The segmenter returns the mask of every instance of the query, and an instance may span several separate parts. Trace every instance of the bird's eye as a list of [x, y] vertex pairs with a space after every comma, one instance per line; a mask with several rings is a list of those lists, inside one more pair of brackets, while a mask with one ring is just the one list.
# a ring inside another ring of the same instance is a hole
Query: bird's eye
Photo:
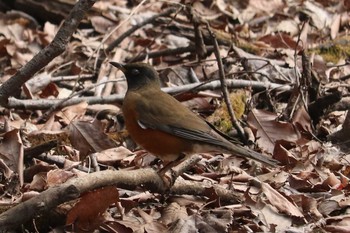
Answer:
[[132, 69], [131, 72], [132, 75], [136, 75], [140, 74], [140, 71], [137, 69]]

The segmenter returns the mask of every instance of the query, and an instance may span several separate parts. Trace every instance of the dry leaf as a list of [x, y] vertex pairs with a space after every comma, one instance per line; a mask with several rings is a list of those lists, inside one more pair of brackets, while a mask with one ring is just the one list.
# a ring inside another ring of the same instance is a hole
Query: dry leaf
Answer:
[[[0, 145], [0, 158], [3, 162], [11, 171], [16, 172], [19, 176], [20, 185], [22, 186], [23, 184], [23, 161], [24, 151], [22, 142], [21, 138], [19, 134], [19, 130], [15, 129], [13, 130], [8, 132], [4, 134], [3, 139]], [[9, 174], [9, 172], [6, 173]]]
[[118, 204], [119, 200], [119, 194], [117, 188], [113, 186], [108, 186], [86, 193], [81, 197], [79, 202], [70, 210], [67, 216], [66, 225], [73, 225], [73, 229], [75, 229], [87, 231], [91, 231], [97, 228], [103, 221], [102, 215], [111, 204]]
[[74, 147], [80, 151], [81, 161], [88, 155], [95, 152], [99, 152], [116, 146], [108, 137], [103, 131], [102, 124], [96, 120], [92, 122], [86, 121], [73, 121], [69, 126], [69, 137], [71, 142]]

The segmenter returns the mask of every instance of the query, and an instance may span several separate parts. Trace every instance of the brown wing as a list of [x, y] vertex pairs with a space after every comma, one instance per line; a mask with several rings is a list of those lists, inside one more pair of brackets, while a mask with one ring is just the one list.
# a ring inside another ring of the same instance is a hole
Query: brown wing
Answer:
[[[142, 126], [153, 129], [157, 129], [170, 134], [190, 140], [202, 142], [223, 147], [227, 147], [229, 142], [216, 133], [214, 133], [212, 128], [201, 118], [195, 114], [171, 96], [162, 92], [156, 92], [157, 98], [153, 97], [154, 101], [153, 102], [147, 101], [141, 101], [136, 106], [139, 118], [138, 120]], [[153, 93], [146, 93], [144, 97], [145, 98]], [[165, 107], [163, 103], [168, 103]]]

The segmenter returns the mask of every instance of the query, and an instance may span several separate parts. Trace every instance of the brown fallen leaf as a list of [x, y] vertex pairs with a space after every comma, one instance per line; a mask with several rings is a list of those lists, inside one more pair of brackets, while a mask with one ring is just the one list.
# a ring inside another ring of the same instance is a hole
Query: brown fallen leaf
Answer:
[[110, 140], [103, 130], [102, 124], [99, 121], [95, 120], [93, 122], [87, 121], [73, 121], [69, 126], [69, 138], [72, 144], [76, 149], [80, 151], [80, 159], [82, 160], [88, 155], [95, 152], [98, 152], [115, 147], [114, 142]]
[[256, 179], [255, 179], [251, 182], [255, 185], [253, 186], [258, 186], [261, 188], [261, 192], [265, 195], [269, 202], [281, 212], [295, 217], [304, 218], [304, 216], [301, 211], [297, 207], [281, 194], [270, 186], [269, 184], [262, 182], [261, 182]]
[[103, 214], [110, 205], [114, 203], [114, 204], [118, 205], [119, 199], [119, 192], [115, 186], [108, 186], [87, 193], [83, 195], [80, 200], [68, 213], [66, 221], [66, 225], [72, 225], [74, 230], [85, 231], [92, 231], [98, 227], [104, 220], [102, 216]]

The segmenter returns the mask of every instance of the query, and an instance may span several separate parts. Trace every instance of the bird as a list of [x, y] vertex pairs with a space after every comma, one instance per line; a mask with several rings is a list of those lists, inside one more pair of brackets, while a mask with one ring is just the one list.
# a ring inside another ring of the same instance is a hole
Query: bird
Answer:
[[122, 112], [124, 116], [125, 126], [130, 136], [137, 144], [170, 166], [165, 169], [160, 169], [163, 173], [190, 156], [197, 153], [214, 152], [230, 153], [238, 156], [255, 160], [273, 167], [277, 167], [278, 161], [263, 155], [255, 151], [236, 143], [232, 143], [227, 136], [181, 103], [172, 96], [162, 91], [159, 75], [155, 69], [150, 65], [146, 63], [131, 63], [125, 64], [111, 61], [110, 64], [122, 71], [126, 79], [127, 85], [127, 89], [122, 106]]

